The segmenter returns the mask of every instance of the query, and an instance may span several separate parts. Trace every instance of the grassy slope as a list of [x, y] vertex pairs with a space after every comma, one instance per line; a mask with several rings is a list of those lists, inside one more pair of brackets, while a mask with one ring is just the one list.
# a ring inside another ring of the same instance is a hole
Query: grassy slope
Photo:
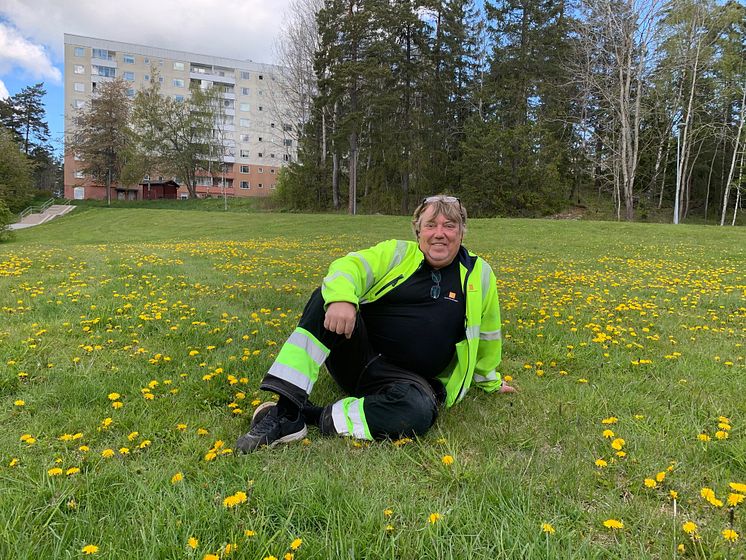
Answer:
[[[710, 506], [698, 494], [707, 485], [724, 501], [730, 482], [746, 482], [746, 446], [743, 427], [746, 234], [730, 228], [516, 220], [473, 220], [465, 244], [487, 258], [497, 272], [505, 334], [503, 374], [512, 375], [522, 392], [513, 398], [472, 392], [456, 407], [443, 413], [431, 435], [401, 446], [386, 442], [359, 447], [348, 441], [320, 438], [312, 429], [308, 443], [240, 457], [203, 458], [218, 438], [230, 447], [249, 420], [258, 382], [333, 257], [389, 237], [410, 238], [407, 220], [401, 217], [249, 214], [168, 210], [82, 208], [52, 223], [18, 232], [15, 242], [0, 246], [0, 365], [0, 392], [5, 430], [0, 437], [0, 557], [77, 558], [84, 544], [98, 544], [103, 558], [200, 558], [230, 542], [238, 543], [236, 558], [282, 557], [295, 537], [304, 539], [296, 558], [669, 558], [677, 542], [697, 552], [679, 526], [689, 518], [699, 524], [701, 553], [710, 558], [744, 554], [745, 514], [736, 510], [734, 527], [742, 538], [729, 548], [719, 532], [728, 527], [728, 509]], [[608, 427], [625, 440], [626, 458], [618, 458], [601, 432]], [[323, 374], [314, 394], [323, 403], [340, 395]], [[249, 494], [248, 504], [227, 510], [221, 500], [241, 489]], [[728, 440], [715, 439], [719, 414], [733, 421]], [[57, 458], [61, 468], [80, 467], [78, 475], [49, 476]], [[642, 481], [664, 471], [669, 473], [657, 489], [646, 489]], [[608, 531], [601, 523], [610, 517], [624, 520], [624, 530]], [[119, 392], [124, 406], [113, 410], [108, 393]], [[59, 435], [81, 432], [80, 440], [59, 441]], [[185, 544], [191, 535], [201, 542], [194, 553]], [[540, 532], [545, 521], [557, 528], [552, 536]], [[37, 438], [33, 446], [18, 441], [23, 433]], [[669, 489], [679, 492], [675, 518]], [[714, 439], [706, 444], [696, 438], [704, 430]], [[601, 420], [612, 415], [619, 423], [603, 426]], [[456, 458], [450, 467], [440, 461], [445, 454]], [[593, 465], [599, 457], [610, 462], [605, 469]], [[183, 482], [171, 484], [175, 472], [183, 472]], [[100, 456], [105, 448], [116, 452], [110, 460]], [[427, 519], [432, 512], [443, 516], [433, 525]], [[147, 386], [154, 399], [141, 396]]]

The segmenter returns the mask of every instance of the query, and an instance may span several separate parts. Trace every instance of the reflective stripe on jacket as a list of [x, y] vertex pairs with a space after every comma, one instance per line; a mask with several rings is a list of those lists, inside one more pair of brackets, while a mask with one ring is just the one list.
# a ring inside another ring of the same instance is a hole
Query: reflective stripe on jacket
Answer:
[[[457, 343], [454, 358], [447, 368], [437, 376], [446, 389], [446, 406], [450, 406], [462, 399], [473, 383], [488, 392], [499, 390], [502, 380], [496, 369], [500, 363], [502, 342], [499, 303], [494, 273], [487, 262], [466, 250], [462, 245], [457, 256], [466, 308], [465, 325], [465, 339]], [[377, 300], [411, 276], [423, 262], [424, 256], [415, 241], [387, 240], [365, 250], [353, 252], [331, 263], [328, 274], [322, 281], [322, 295], [326, 305], [343, 300], [358, 306]]]

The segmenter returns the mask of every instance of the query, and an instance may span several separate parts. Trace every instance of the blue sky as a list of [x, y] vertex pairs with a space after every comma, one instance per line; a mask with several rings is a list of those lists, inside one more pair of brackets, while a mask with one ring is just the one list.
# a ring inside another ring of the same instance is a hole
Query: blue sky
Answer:
[[255, 61], [270, 63], [275, 61], [275, 42], [289, 6], [296, 0], [101, 0], [94, 2], [86, 0], [0, 0], [0, 98], [15, 94], [24, 87], [43, 81], [47, 92], [45, 103], [52, 140], [56, 149], [61, 152], [64, 134], [63, 69], [63, 34], [67, 33]]

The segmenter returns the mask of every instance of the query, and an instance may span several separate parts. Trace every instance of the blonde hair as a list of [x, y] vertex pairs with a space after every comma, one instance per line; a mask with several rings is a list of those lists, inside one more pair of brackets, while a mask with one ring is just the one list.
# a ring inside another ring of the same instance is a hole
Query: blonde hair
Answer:
[[427, 197], [418, 205], [413, 214], [412, 221], [412, 228], [416, 237], [419, 237], [421, 216], [429, 206], [434, 206], [434, 217], [441, 215], [445, 216], [449, 220], [459, 224], [459, 228], [462, 234], [466, 232], [466, 227], [467, 213], [465, 208], [460, 202], [458, 198], [444, 194], [438, 194], [438, 195]]

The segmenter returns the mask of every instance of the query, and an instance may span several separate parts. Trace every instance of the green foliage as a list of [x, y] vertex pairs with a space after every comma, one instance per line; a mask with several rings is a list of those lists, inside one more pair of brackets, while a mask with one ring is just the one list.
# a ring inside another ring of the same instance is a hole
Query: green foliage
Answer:
[[[127, 95], [128, 83], [121, 79], [99, 83], [95, 95], [91, 98], [90, 103], [75, 116], [75, 134], [67, 139], [67, 148], [81, 158], [81, 167], [84, 172], [94, 178], [100, 184], [110, 186], [120, 180], [125, 163], [125, 155], [131, 140], [130, 118], [131, 102]], [[107, 199], [112, 191], [107, 187]]]
[[222, 139], [212, 131], [221, 129], [214, 124], [222, 118], [222, 99], [217, 87], [204, 90], [199, 87], [191, 87], [189, 97], [182, 101], [161, 94], [157, 71], [154, 67], [151, 71], [151, 82], [149, 87], [137, 93], [134, 103], [133, 118], [134, 132], [133, 141], [128, 151], [129, 161], [126, 173], [130, 181], [139, 182], [144, 175], [162, 174], [175, 176], [185, 183], [192, 198], [196, 198], [196, 177], [199, 170], [208, 171], [223, 154]]
[[12, 235], [12, 230], [8, 227], [17, 221], [17, 216], [9, 210], [4, 200], [0, 199], [0, 241], [7, 241]]
[[32, 185], [32, 165], [30, 161], [22, 152], [14, 141], [10, 132], [3, 127], [0, 127], [0, 198], [12, 212], [19, 212], [25, 208], [28, 203], [33, 197], [31, 189]]

